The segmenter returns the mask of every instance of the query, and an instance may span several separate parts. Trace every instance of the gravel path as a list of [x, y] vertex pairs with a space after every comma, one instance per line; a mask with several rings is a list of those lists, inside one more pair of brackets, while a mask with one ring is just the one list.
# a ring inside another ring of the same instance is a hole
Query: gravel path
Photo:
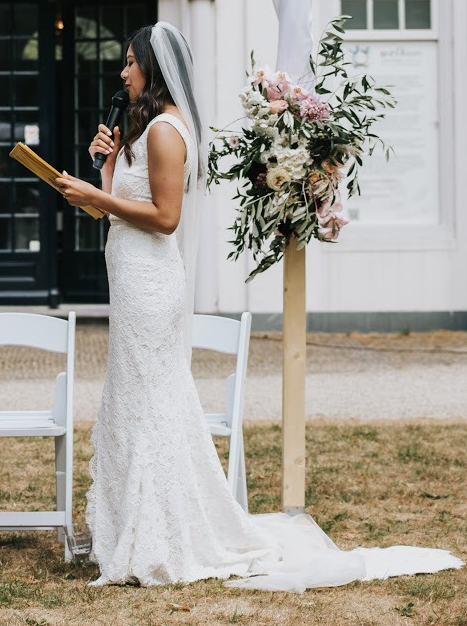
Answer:
[[[308, 418], [323, 416], [327, 417], [372, 419], [387, 418], [391, 419], [424, 417], [448, 419], [467, 418], [467, 332], [434, 331], [430, 333], [414, 333], [407, 336], [396, 334], [330, 334], [308, 333], [307, 338], [307, 368], [306, 401]], [[39, 352], [24, 348], [0, 347], [0, 405], [3, 410], [49, 409], [53, 400], [53, 377], [64, 368], [64, 358], [60, 355]], [[280, 333], [253, 333], [250, 346], [249, 367], [245, 400], [245, 420], [281, 419], [282, 345]], [[75, 420], [94, 420], [99, 405], [106, 368], [108, 341], [108, 330], [106, 324], [78, 325], [75, 386]], [[193, 360], [193, 372], [203, 407], [206, 412], [221, 410], [224, 399], [224, 378], [234, 370], [234, 357], [195, 349]]]

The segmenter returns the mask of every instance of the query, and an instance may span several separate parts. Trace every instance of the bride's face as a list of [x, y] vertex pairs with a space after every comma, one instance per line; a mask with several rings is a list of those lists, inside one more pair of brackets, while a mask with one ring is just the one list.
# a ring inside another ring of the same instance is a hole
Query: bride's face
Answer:
[[135, 102], [140, 94], [141, 94], [145, 85], [145, 77], [134, 56], [132, 46], [130, 45], [127, 52], [127, 64], [120, 74], [125, 83], [125, 89], [129, 94], [130, 102]]

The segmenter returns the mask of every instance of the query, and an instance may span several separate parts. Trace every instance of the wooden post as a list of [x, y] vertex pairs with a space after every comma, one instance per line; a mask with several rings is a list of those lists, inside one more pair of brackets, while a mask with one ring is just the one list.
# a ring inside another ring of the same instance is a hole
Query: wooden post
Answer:
[[306, 293], [305, 270], [306, 246], [297, 251], [297, 239], [293, 236], [284, 254], [283, 295], [283, 419], [282, 423], [283, 431], [282, 462], [283, 467], [282, 478], [282, 509], [292, 515], [304, 512], [305, 508], [305, 393], [306, 371]]

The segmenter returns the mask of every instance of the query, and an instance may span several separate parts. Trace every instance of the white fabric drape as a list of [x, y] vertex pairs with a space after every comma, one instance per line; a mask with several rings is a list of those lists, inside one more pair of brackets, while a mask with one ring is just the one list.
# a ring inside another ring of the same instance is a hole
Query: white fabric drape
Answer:
[[208, 162], [208, 143], [205, 129], [207, 124], [201, 119], [197, 104], [199, 100], [198, 87], [195, 83], [195, 72], [193, 54], [183, 34], [174, 26], [168, 22], [160, 21], [153, 26], [150, 42], [166, 83], [174, 102], [186, 122], [196, 150], [191, 161], [191, 168], [188, 187], [184, 194], [180, 221], [176, 231], [176, 236], [185, 270], [186, 290], [184, 333], [184, 343], [187, 362], [191, 366], [192, 346], [192, 329], [193, 321], [197, 254], [200, 229], [200, 218], [203, 199], [206, 194], [206, 181]]
[[311, 0], [273, 0], [274, 7], [279, 21], [279, 32], [276, 71], [282, 70], [288, 73], [292, 81], [311, 91], [313, 84], [312, 74], [310, 72], [309, 59], [313, 45]]

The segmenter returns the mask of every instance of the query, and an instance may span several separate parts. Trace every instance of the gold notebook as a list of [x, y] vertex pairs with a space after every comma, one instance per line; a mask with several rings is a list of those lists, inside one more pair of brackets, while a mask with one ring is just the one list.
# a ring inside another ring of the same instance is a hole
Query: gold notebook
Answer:
[[[45, 161], [30, 148], [22, 142], [18, 142], [9, 154], [12, 157], [22, 164], [37, 176], [53, 187], [55, 189], [60, 192], [60, 188], [55, 179], [58, 177], [66, 178], [66, 175], [59, 172]], [[96, 219], [101, 218], [105, 216], [105, 211], [93, 206], [79, 207]]]

